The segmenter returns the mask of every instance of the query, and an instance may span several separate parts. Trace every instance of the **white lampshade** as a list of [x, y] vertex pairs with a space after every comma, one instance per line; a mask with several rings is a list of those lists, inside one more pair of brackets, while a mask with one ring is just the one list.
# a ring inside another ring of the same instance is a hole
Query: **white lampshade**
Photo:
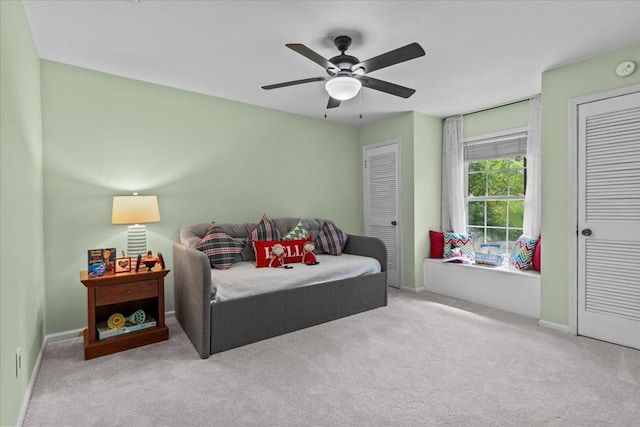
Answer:
[[329, 95], [333, 98], [341, 101], [350, 99], [357, 95], [362, 85], [358, 79], [348, 76], [337, 76], [327, 81], [325, 87]]
[[112, 208], [112, 224], [128, 224], [127, 255], [142, 255], [146, 254], [146, 227], [142, 223], [159, 222], [160, 218], [157, 196], [114, 196]]
[[160, 222], [160, 217], [157, 196], [140, 196], [135, 195], [131, 196], [114, 196], [112, 208], [112, 224], [138, 224], [154, 222]]

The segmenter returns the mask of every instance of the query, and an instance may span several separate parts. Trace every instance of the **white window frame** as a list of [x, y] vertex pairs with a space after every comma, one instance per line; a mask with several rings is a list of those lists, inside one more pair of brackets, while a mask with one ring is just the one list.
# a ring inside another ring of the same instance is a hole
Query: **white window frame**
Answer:
[[[467, 144], [476, 144], [480, 143], [487, 144], [498, 144], [502, 141], [509, 141], [518, 138], [523, 139], [524, 151], [520, 150], [520, 154], [525, 158], [525, 181], [526, 179], [526, 140], [528, 131], [527, 127], [520, 127], [463, 139], [463, 147]], [[477, 196], [469, 197], [468, 193], [469, 175], [469, 161], [465, 160], [464, 190], [465, 208], [467, 212], [467, 229], [474, 226], [469, 224], [469, 201], [497, 201], [520, 200], [524, 201], [525, 195], [519, 196], [508, 195], [502, 196]], [[509, 211], [507, 208], [506, 217], [506, 223], [505, 227], [498, 227], [497, 228], [506, 230], [506, 246], [504, 249], [507, 253], [509, 250], [509, 229], [519, 229], [514, 227], [509, 227]], [[501, 157], [485, 158], [474, 160], [475, 161], [491, 160], [514, 157], [512, 154]], [[486, 225], [487, 218], [486, 213], [486, 204], [485, 211], [483, 228], [485, 237], [488, 229], [496, 227], [490, 227]], [[525, 182], [525, 191], [526, 189], [526, 180]]]

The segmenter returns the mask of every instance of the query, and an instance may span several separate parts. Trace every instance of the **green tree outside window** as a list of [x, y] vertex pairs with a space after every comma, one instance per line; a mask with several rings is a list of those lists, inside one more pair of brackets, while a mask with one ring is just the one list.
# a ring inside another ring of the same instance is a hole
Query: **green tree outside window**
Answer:
[[522, 156], [515, 157], [478, 161], [468, 163], [467, 196], [468, 229], [474, 238], [474, 244], [476, 251], [482, 243], [497, 243], [501, 244], [503, 252], [510, 252], [514, 243], [522, 233], [524, 208], [524, 198], [526, 179], [526, 159]]

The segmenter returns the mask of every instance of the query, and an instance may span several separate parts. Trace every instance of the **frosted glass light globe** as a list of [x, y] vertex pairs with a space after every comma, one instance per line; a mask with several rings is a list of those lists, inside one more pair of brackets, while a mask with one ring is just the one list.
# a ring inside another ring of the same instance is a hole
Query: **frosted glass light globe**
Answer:
[[359, 80], [349, 76], [339, 76], [327, 81], [325, 87], [330, 96], [333, 98], [341, 101], [350, 99], [357, 95], [362, 85]]

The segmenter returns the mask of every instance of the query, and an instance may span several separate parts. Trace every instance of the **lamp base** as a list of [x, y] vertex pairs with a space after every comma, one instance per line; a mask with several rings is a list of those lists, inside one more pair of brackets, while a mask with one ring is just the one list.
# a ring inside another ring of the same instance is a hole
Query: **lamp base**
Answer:
[[127, 244], [127, 256], [135, 256], [140, 255], [145, 256], [147, 252], [146, 225], [135, 224], [137, 225], [128, 225]]

